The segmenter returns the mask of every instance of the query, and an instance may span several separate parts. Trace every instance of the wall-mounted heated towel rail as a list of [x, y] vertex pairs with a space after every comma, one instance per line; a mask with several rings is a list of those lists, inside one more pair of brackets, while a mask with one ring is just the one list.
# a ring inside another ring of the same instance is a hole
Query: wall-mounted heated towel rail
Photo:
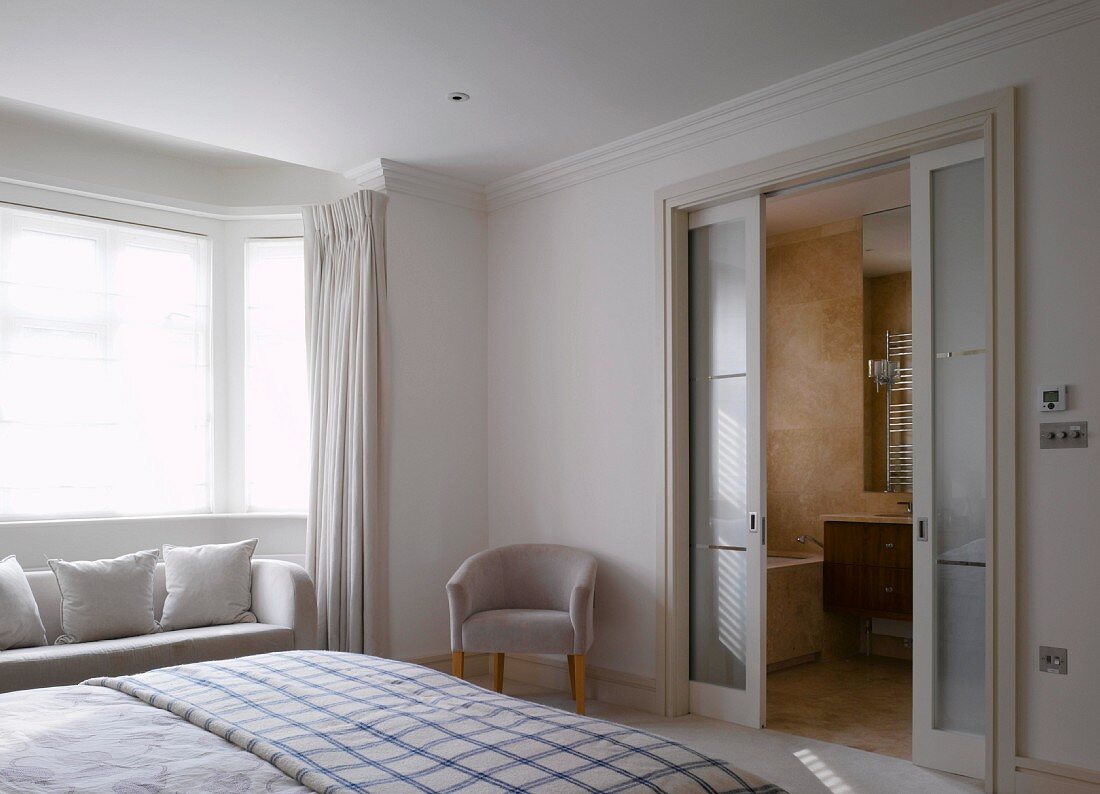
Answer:
[[913, 401], [912, 334], [886, 331], [885, 335], [887, 360], [897, 367], [891, 367], [894, 373], [885, 395], [887, 419], [886, 448], [886, 491], [911, 491], [913, 484], [914, 458], [912, 433], [913, 429]]

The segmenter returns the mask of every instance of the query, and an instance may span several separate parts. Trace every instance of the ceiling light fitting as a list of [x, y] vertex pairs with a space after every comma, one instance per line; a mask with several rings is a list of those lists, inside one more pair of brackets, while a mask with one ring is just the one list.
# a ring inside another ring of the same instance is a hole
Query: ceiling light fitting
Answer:
[[464, 102], [469, 101], [470, 97], [469, 94], [462, 92], [452, 92], [448, 94], [448, 99], [453, 102]]

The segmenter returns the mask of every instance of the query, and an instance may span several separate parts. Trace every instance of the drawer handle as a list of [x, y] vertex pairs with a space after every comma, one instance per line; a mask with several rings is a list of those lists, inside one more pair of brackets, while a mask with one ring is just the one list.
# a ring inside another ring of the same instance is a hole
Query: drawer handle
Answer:
[[895, 589], [891, 586], [886, 586], [884, 589], [886, 593], [893, 593]]
[[884, 545], [887, 550], [891, 550], [895, 548], [895, 544], [893, 542], [889, 542]]

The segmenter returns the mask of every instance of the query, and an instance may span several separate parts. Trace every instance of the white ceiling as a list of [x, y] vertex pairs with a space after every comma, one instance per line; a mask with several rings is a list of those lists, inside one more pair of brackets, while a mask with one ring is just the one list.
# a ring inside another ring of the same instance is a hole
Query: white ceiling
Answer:
[[[5, 0], [0, 27], [0, 97], [265, 157], [341, 172], [383, 156], [483, 184], [617, 139], [997, 4], [998, 0], [610, 0], [161, 0]], [[467, 104], [448, 103], [449, 91], [466, 91], [474, 97]]]
[[910, 202], [909, 168], [903, 166], [894, 169], [814, 187], [810, 186], [789, 194], [768, 198], [766, 205], [766, 232], [769, 237], [855, 218], [863, 218], [863, 271], [865, 276], [874, 277], [910, 270], [910, 227], [908, 206]]
[[808, 186], [791, 193], [768, 198], [766, 204], [766, 232], [769, 237], [858, 217], [910, 204], [908, 166], [900, 166], [895, 169], [817, 186]]

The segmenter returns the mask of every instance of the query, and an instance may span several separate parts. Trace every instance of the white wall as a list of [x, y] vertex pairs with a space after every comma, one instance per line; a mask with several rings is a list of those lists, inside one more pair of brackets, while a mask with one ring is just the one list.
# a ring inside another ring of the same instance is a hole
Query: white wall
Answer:
[[487, 546], [486, 352], [487, 290], [485, 213], [398, 193], [391, 195], [387, 211], [387, 263], [389, 310], [393, 356], [389, 394], [392, 423], [389, 554], [391, 656], [417, 658], [450, 652], [445, 583], [465, 558]]
[[[655, 676], [655, 598], [659, 476], [662, 462], [654, 192], [671, 183], [1006, 86], [1019, 86], [1018, 256], [1019, 276], [1019, 753], [1094, 769], [1100, 766], [1100, 634], [1094, 627], [1100, 584], [1094, 570], [1100, 547], [1091, 493], [1100, 477], [1100, 450], [1040, 454], [1034, 441], [1040, 416], [1032, 409], [1034, 389], [1043, 382], [1070, 383], [1070, 419], [1093, 419], [1100, 402], [1099, 322], [1095, 303], [1100, 291], [1100, 226], [1095, 219], [1100, 209], [1100, 23], [1093, 22], [973, 60], [494, 211], [489, 217], [489, 544], [537, 540], [567, 543], [592, 550], [601, 561], [593, 664], [647, 677]], [[1069, 647], [1071, 675], [1059, 678], [1036, 671], [1039, 643]]]

